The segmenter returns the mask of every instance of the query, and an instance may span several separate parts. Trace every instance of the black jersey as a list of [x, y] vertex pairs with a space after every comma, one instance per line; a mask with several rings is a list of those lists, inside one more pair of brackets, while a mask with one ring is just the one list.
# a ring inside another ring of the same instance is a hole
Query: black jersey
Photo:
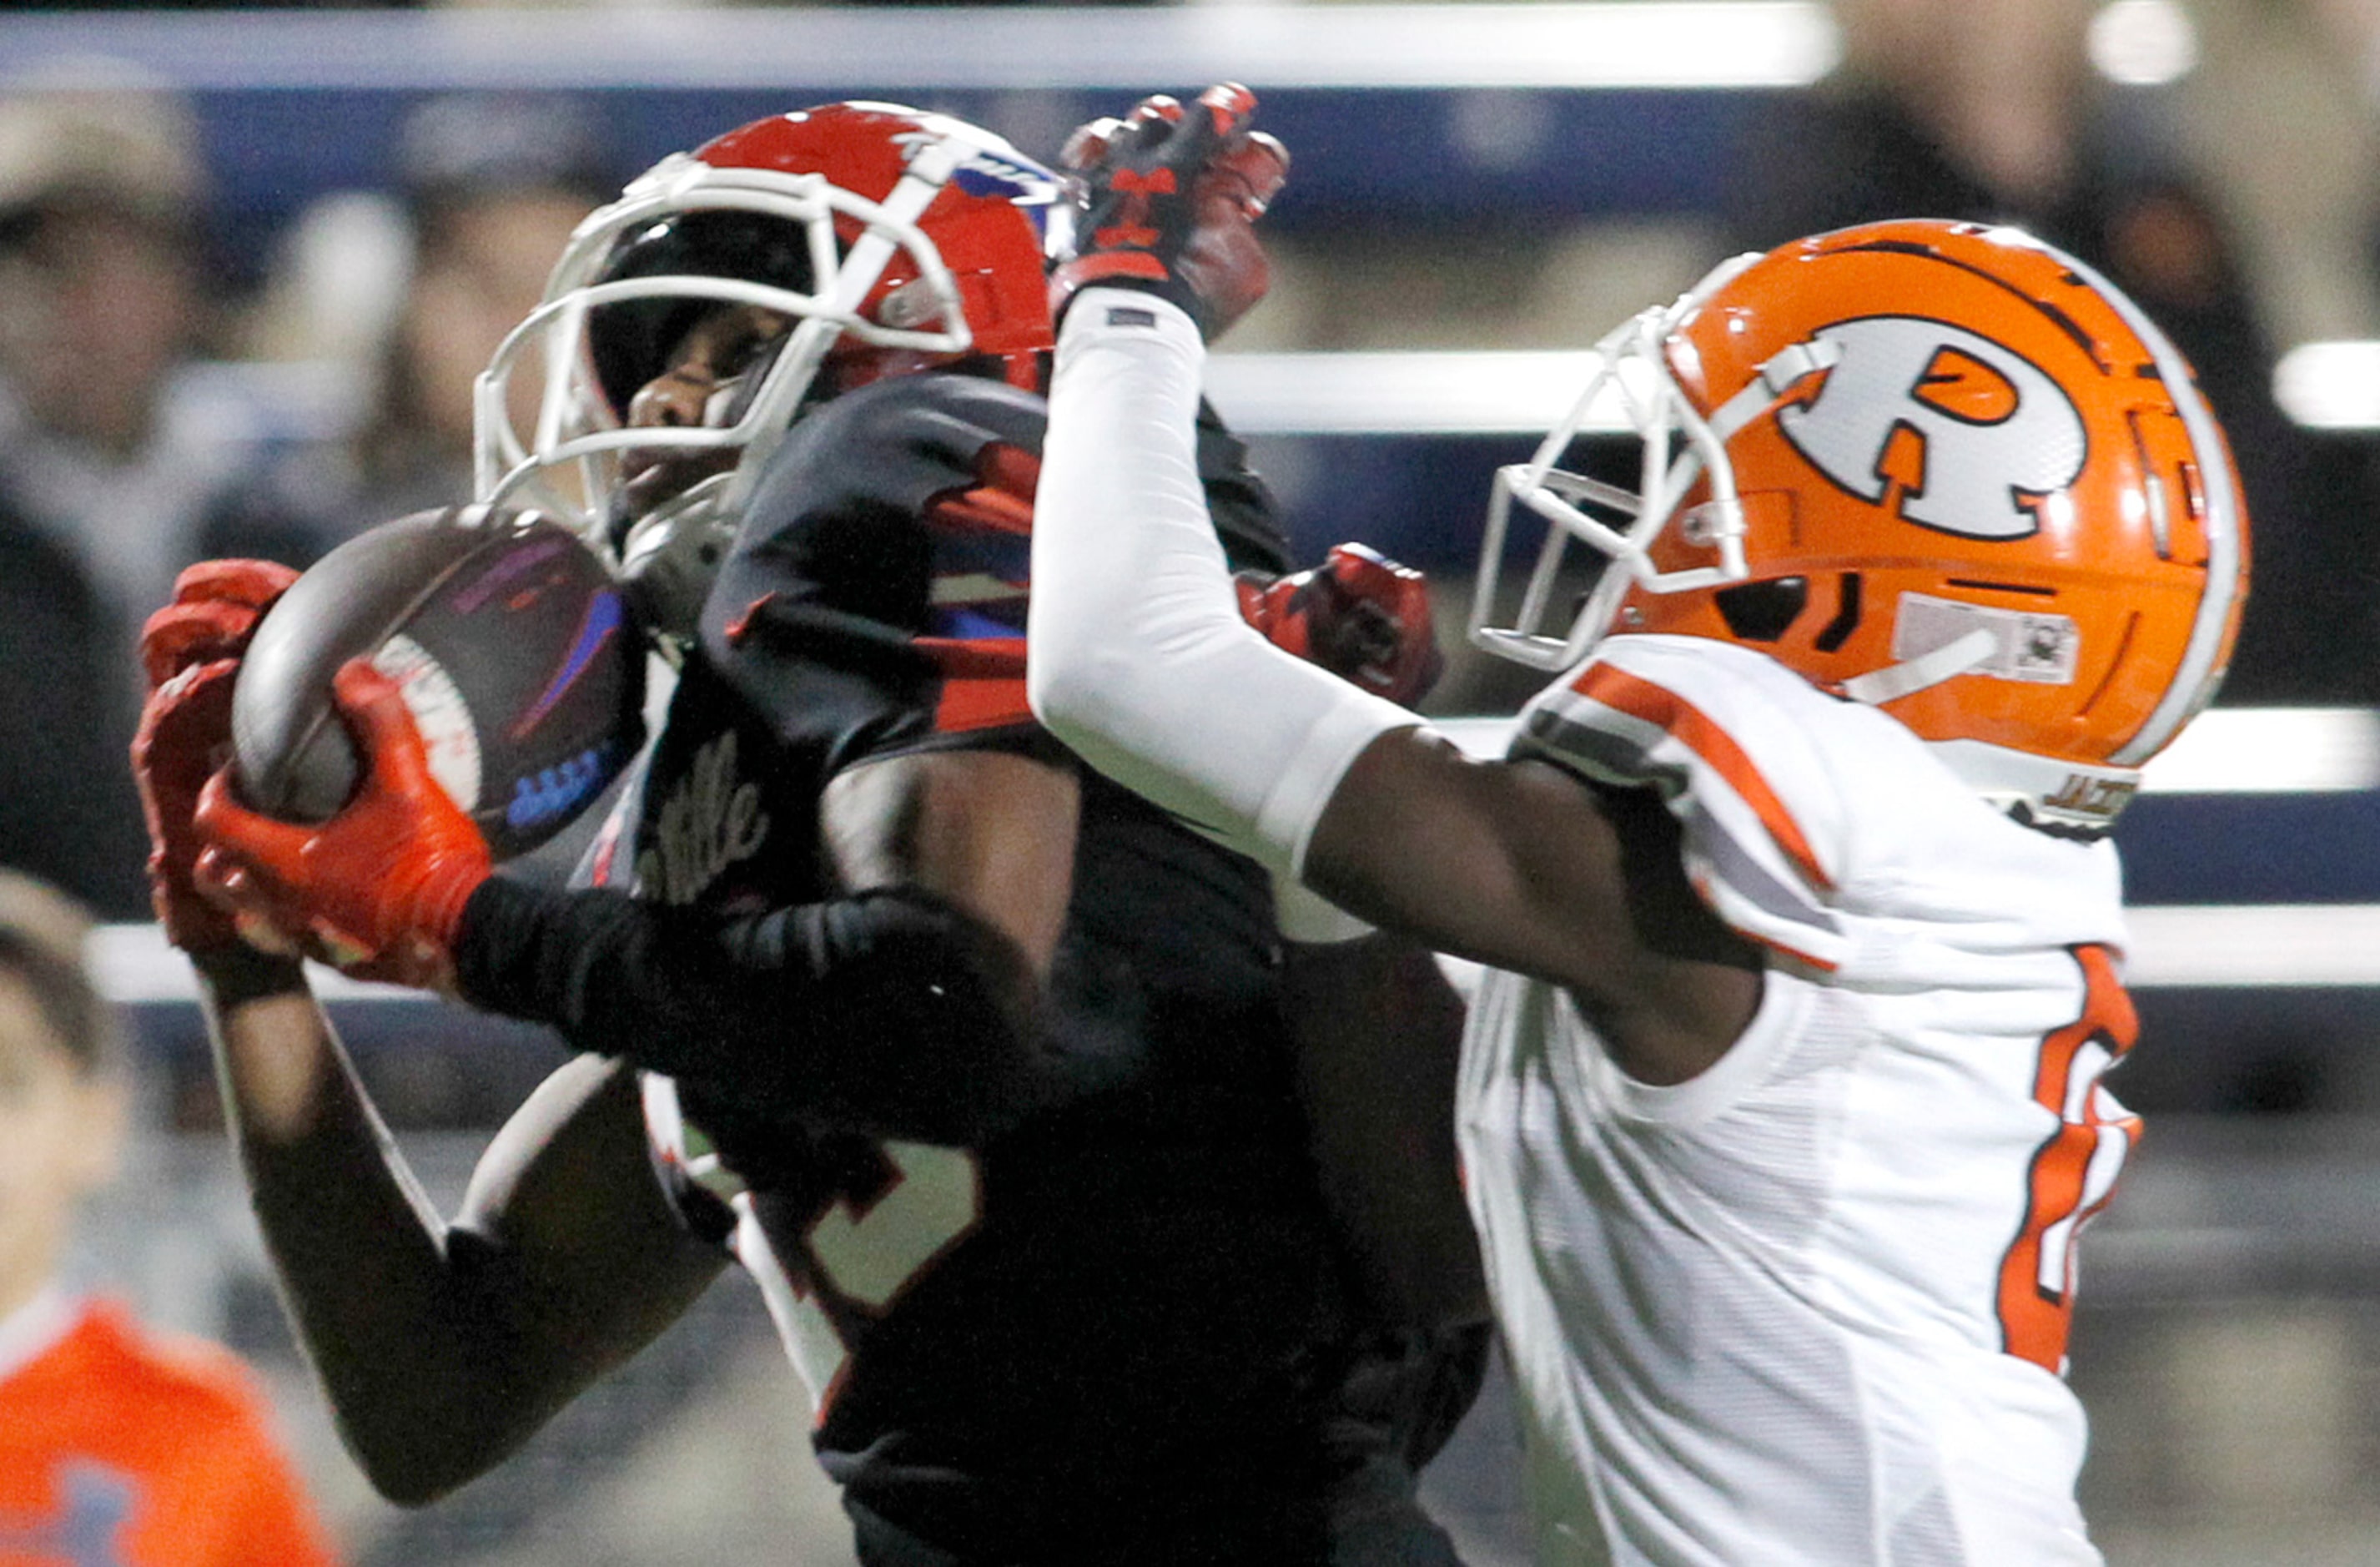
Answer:
[[[941, 374], [892, 381], [838, 398], [796, 424], [757, 491], [655, 744], [593, 863], [644, 896], [732, 915], [835, 896], [818, 828], [820, 792], [844, 768], [923, 747], [1002, 747], [1075, 771], [1083, 790], [1074, 894], [1048, 990], [1047, 1022], [1073, 1068], [1072, 1091], [971, 1148], [858, 1136], [832, 1115], [757, 1115], [724, 1084], [648, 1079], [648, 1109], [682, 1209], [695, 1226], [733, 1245], [756, 1277], [819, 1404], [816, 1443], [868, 1540], [874, 1521], [989, 1562], [1322, 1561], [1331, 1497], [1360, 1461], [1337, 1406], [1353, 1353], [1340, 1265], [1315, 1180], [1286, 1053], [1269, 889], [1260, 869], [1188, 832], [1074, 760], [1030, 720], [1021, 684], [1028, 514], [953, 504], [1008, 456], [1039, 451], [1041, 399], [990, 382]], [[1210, 430], [1203, 456], [1220, 523], [1237, 563], [1280, 570], [1284, 550], [1234, 442]]]

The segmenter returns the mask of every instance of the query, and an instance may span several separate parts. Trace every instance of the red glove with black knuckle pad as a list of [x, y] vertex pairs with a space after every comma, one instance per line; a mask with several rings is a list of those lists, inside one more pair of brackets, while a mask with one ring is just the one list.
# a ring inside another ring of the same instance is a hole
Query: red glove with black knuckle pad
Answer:
[[1358, 542], [1335, 545], [1320, 567], [1277, 578], [1244, 572], [1233, 578], [1243, 618], [1275, 645], [1388, 700], [1411, 708], [1424, 698], [1445, 669], [1436, 640], [1427, 577]]
[[178, 576], [173, 601], [148, 618], [138, 650], [151, 688], [131, 749], [131, 762], [152, 844], [148, 862], [152, 906], [169, 941], [192, 954], [229, 949], [241, 940], [229, 916], [198, 893], [191, 870], [200, 849], [192, 820], [203, 784], [231, 756], [231, 687], [256, 624], [298, 575], [286, 566], [261, 560], [228, 559], [196, 564]]
[[1252, 227], [1286, 180], [1290, 155], [1275, 138], [1248, 128], [1257, 100], [1245, 86], [1226, 83], [1208, 88], [1188, 109], [1168, 95], [1147, 97], [1123, 119], [1104, 118], [1077, 128], [1062, 152], [1062, 161], [1084, 188], [1075, 254], [1052, 273], [1052, 314], [1060, 314], [1076, 291], [1094, 285], [1132, 287], [1158, 294], [1186, 310], [1210, 342], [1262, 298], [1269, 285], [1269, 264]]

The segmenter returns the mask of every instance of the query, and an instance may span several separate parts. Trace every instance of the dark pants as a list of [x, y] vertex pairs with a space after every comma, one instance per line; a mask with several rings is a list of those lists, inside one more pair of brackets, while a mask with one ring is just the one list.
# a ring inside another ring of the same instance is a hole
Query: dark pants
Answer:
[[1226, 1525], [1195, 1538], [1119, 1541], [1104, 1548], [1071, 1546], [1053, 1553], [985, 1555], [957, 1552], [923, 1541], [845, 1497], [844, 1506], [854, 1524], [857, 1556], [862, 1567], [1462, 1567], [1450, 1538], [1425, 1513], [1415, 1499], [1414, 1476], [1400, 1462], [1383, 1453], [1343, 1476], [1331, 1496], [1316, 1504], [1328, 1514], [1319, 1545], [1309, 1529], [1295, 1529], [1296, 1540], [1264, 1542]]

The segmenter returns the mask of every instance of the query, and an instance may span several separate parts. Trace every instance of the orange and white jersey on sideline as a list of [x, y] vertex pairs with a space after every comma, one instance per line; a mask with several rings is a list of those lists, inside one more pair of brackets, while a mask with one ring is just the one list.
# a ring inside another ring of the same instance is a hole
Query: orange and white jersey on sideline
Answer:
[[1991, 810], [1888, 715], [1828, 696], [1759, 652], [1704, 638], [1617, 636], [1526, 709], [1512, 750], [1608, 784], [1660, 787], [1680, 824], [1688, 875], [1723, 920], [1773, 954], [1755, 1019], [1723, 1060], [1687, 1084], [1652, 1087], [1620, 1073], [1563, 991], [1510, 973], [1487, 975], [1471, 1013], [1459, 1107], [1468, 1186], [1524, 1413], [1541, 1563], [1936, 1565], [2097, 1563], [2072, 1494], [2086, 1439], [2082, 1410], [2062, 1379], [2077, 1229], [2107, 1198], [2138, 1125], [2098, 1083], [2136, 1031], [2118, 975], [2123, 930], [2115, 848], [2047, 835]]
[[272, 1431], [269, 1407], [250, 1374], [228, 1351], [209, 1343], [152, 1333], [111, 1303], [79, 1302], [52, 1290], [0, 1320], [0, 1567], [334, 1567], [338, 1556]]

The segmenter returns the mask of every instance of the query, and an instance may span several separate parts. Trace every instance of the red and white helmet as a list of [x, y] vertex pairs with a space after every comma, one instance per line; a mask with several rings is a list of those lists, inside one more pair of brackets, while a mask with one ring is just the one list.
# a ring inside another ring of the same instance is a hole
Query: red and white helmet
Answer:
[[[2179, 351], [2136, 306], [2085, 264], [2010, 228], [1909, 220], [1835, 231], [1726, 263], [1674, 305], [1644, 312], [1600, 343], [1587, 392], [1529, 462], [1499, 472], [1470, 632], [1484, 650], [1545, 668], [1569, 667], [1608, 635], [1670, 632], [1754, 646], [1837, 695], [1878, 705], [1924, 737], [1985, 796], [2036, 822], [2101, 829], [2136, 789], [2140, 769], [2210, 700], [2228, 660], [2248, 584], [2248, 522], [2228, 443]], [[1634, 491], [1559, 467], [1575, 440], [1617, 408], [1643, 441]], [[1509, 625], [1490, 625], [1515, 500], [1551, 528]], [[1555, 631], [1564, 545], [1574, 538], [1612, 559], [1574, 617]]]
[[[722, 547], [769, 455], [808, 398], [883, 377], [982, 356], [1020, 386], [1036, 383], [1039, 355], [1053, 344], [1044, 269], [1065, 213], [1059, 176], [993, 133], [954, 118], [891, 104], [850, 101], [759, 119], [660, 163], [579, 225], [552, 273], [542, 303], [502, 343], [475, 389], [477, 498], [549, 513], [619, 555], [627, 573], [699, 571], [687, 556]], [[629, 401], [661, 369], [676, 335], [697, 309], [722, 303], [753, 304], [795, 319], [791, 334], [696, 426], [629, 429]], [[620, 516], [620, 454], [628, 449], [741, 453], [735, 465], [638, 519]], [[540, 385], [533, 425], [519, 429], [509, 408], [514, 382], [524, 376]]]

